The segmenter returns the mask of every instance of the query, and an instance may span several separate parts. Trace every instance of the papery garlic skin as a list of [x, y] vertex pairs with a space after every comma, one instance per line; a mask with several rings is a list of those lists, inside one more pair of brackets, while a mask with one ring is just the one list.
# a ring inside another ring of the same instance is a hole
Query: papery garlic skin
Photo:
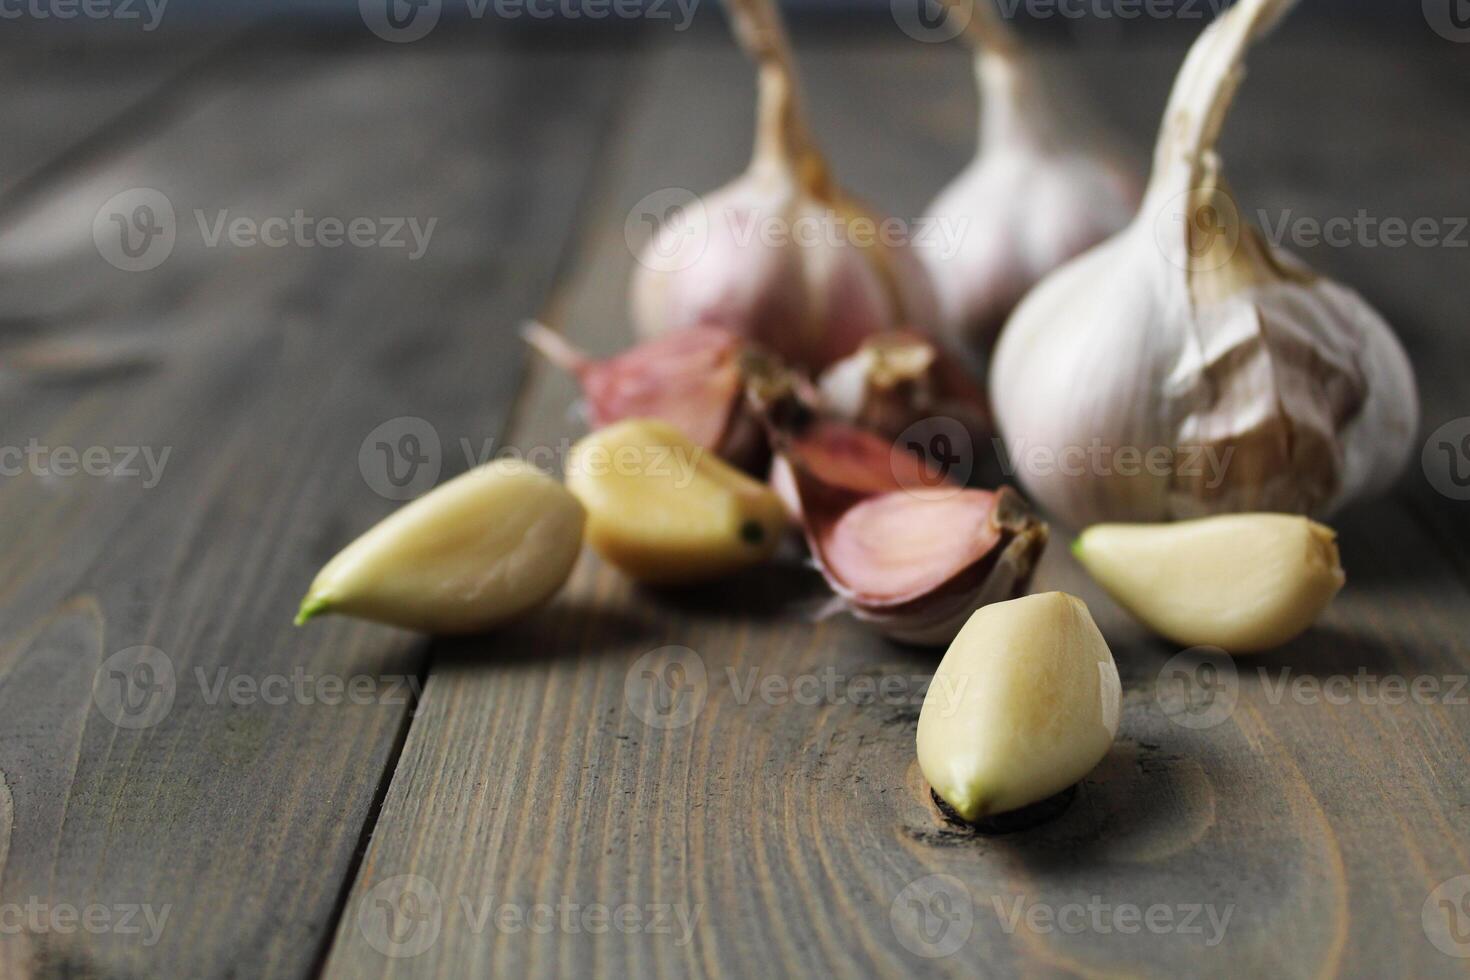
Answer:
[[735, 181], [682, 209], [681, 216], [660, 226], [642, 252], [630, 286], [630, 313], [640, 336], [649, 337], [691, 325], [719, 326], [773, 351], [792, 364], [814, 372], [851, 353], [868, 336], [906, 324], [932, 330], [939, 324], [938, 302], [922, 262], [904, 245], [887, 242], [875, 233], [884, 221], [835, 185], [801, 115], [789, 48], [771, 0], [735, 0], [729, 11], [743, 46], [759, 64], [759, 114], [755, 150], [747, 171]]
[[1300, 516], [1277, 514], [1237, 514], [1159, 525], [1100, 524], [1089, 528], [1075, 541], [1073, 551], [1081, 563], [1115, 600], [1150, 629], [1182, 646], [1216, 646], [1232, 654], [1248, 654], [1278, 648], [1302, 633], [1317, 620], [1346, 581], [1332, 529]]
[[1138, 208], [1142, 182], [1079, 91], [1062, 90], [1054, 78], [1045, 77], [990, 6], [993, 0], [979, 0], [970, 6], [968, 39], [975, 49], [975, 71], [981, 104], [979, 148], [975, 157], [926, 209], [926, 217], [951, 233], [919, 252], [931, 272], [948, 336], [969, 347], [987, 351], [1003, 323], [1032, 286], [1063, 263], [1125, 228]]
[[929, 685], [918, 723], [917, 749], [920, 768], [933, 790], [964, 819], [971, 822], [1039, 802], [1077, 783], [1105, 757], [1118, 729], [1122, 690], [1111, 652], [1082, 600], [1064, 593], [1050, 592], [988, 605], [973, 614], [951, 644]]
[[585, 514], [577, 500], [551, 476], [521, 461], [505, 459], [474, 468], [402, 507], [349, 545], [320, 570], [302, 603], [297, 625], [319, 614], [338, 613], [429, 633], [454, 634], [481, 632], [523, 615], [547, 601], [567, 580], [580, 552]]
[[1280, 511], [1323, 516], [1391, 484], [1409, 460], [1418, 423], [1418, 399], [1408, 358], [1385, 322], [1354, 291], [1315, 275], [1248, 226], [1224, 184], [1213, 148], [1248, 43], [1291, 6], [1292, 0], [1240, 0], [1207, 29], [1181, 71], [1162, 130], [1149, 194], [1129, 228], [1046, 278], [1028, 295], [1004, 329], [991, 364], [990, 387], [1002, 436], [1021, 483], [1039, 504], [1074, 528], [1104, 521], [1160, 521], [1225, 512]]
[[586, 541], [601, 557], [636, 581], [663, 586], [692, 585], [716, 579], [770, 559], [780, 541], [789, 520], [778, 497], [768, 488], [689, 440], [679, 429], [659, 419], [629, 419], [599, 430], [574, 444], [567, 468], [567, 486], [587, 510]]

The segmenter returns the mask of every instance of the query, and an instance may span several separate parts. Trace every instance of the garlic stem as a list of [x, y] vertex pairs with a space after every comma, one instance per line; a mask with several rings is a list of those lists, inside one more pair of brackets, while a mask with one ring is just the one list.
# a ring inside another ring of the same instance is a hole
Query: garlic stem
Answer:
[[1266, 33], [1296, 4], [1297, 0], [1240, 0], [1216, 19], [1193, 46], [1177, 78], [1168, 101], [1147, 196], [1172, 195], [1195, 188], [1202, 182], [1212, 182], [1217, 166], [1212, 156], [1225, 118], [1242, 79], [1244, 55], [1254, 41]]

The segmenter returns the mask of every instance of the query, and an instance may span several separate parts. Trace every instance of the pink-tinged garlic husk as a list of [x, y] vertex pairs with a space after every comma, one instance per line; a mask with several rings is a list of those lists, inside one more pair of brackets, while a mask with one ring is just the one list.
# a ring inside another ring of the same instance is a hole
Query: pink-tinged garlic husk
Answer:
[[972, 455], [995, 435], [990, 410], [982, 387], [970, 374], [967, 365], [938, 342], [912, 331], [896, 331], [870, 338], [855, 353], [830, 367], [817, 381], [824, 409], [838, 417], [896, 440], [917, 423], [932, 419], [952, 419], [961, 425], [970, 440]]
[[733, 0], [728, 8], [739, 42], [759, 67], [759, 98], [754, 153], [746, 172], [733, 182], [678, 209], [677, 216], [663, 223], [641, 253], [630, 287], [631, 314], [640, 336], [651, 337], [694, 325], [717, 325], [774, 352], [791, 364], [815, 373], [852, 352], [866, 337], [907, 323], [934, 330], [939, 320], [937, 300], [924, 265], [906, 245], [877, 234], [884, 221], [838, 187], [805, 122], [788, 42], [772, 0]]
[[920, 646], [947, 646], [975, 610], [989, 603], [1012, 599], [1024, 594], [1047, 541], [1047, 526], [1036, 519], [1018, 493], [1006, 486], [997, 491], [952, 488], [936, 493], [896, 490], [855, 499], [826, 485], [784, 446], [776, 451], [788, 461], [801, 502], [808, 545], [825, 579], [853, 616], [893, 640]]
[[769, 458], [764, 427], [745, 396], [744, 364], [748, 345], [729, 332], [708, 327], [684, 330], [647, 342], [605, 360], [596, 360], [541, 324], [532, 322], [523, 326], [523, 337], [552, 363], [574, 375], [582, 387], [589, 424], [595, 430], [627, 418], [657, 418], [676, 426], [692, 441], [737, 466], [756, 471]]
[[1317, 275], [1247, 225], [1225, 183], [1215, 148], [1249, 45], [1292, 7], [1294, 0], [1239, 0], [1204, 31], [1179, 73], [1163, 120], [1151, 182], [1140, 212], [1125, 231], [1054, 273], [1030, 293], [1002, 332], [991, 366], [990, 387], [1008, 457], [1032, 499], [1074, 528], [1104, 521], [1160, 521], [1227, 512], [1277, 511], [1325, 517], [1346, 503], [1384, 490], [1401, 473], [1411, 454], [1418, 423], [1417, 393], [1409, 360], [1386, 323], [1355, 291]]
[[948, 334], [964, 347], [986, 352], [1015, 306], [1043, 276], [1127, 226], [1138, 206], [1143, 181], [1080, 92], [1039, 68], [992, 6], [993, 0], [946, 0], [953, 16], [967, 16], [964, 38], [972, 45], [981, 109], [978, 151], [973, 161], [931, 202], [926, 215], [931, 221], [947, 223], [948, 232], [921, 253], [931, 272]]

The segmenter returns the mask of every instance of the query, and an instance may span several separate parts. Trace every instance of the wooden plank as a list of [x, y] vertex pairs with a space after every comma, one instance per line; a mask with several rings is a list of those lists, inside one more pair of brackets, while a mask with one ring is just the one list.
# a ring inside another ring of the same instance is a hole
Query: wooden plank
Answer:
[[[946, 823], [931, 804], [913, 758], [916, 706], [898, 701], [934, 668], [935, 655], [888, 645], [842, 619], [806, 624], [799, 611], [823, 590], [809, 571], [787, 564], [720, 586], [672, 596], [635, 589], [590, 555], [549, 610], [495, 637], [441, 645], [326, 968], [330, 976], [883, 974], [1008, 975], [1453, 975], [1458, 964], [1428, 942], [1419, 914], [1436, 885], [1470, 868], [1465, 811], [1470, 714], [1448, 704], [1308, 703], [1280, 683], [1348, 675], [1454, 678], [1466, 674], [1470, 607], [1448, 551], [1432, 540], [1399, 501], [1349, 515], [1341, 539], [1353, 582], [1319, 628], [1281, 652], [1240, 664], [1234, 709], [1216, 722], [1180, 709], [1164, 675], [1176, 650], [1145, 636], [1098, 592], [1057, 542], [1041, 570], [1037, 588], [1064, 588], [1088, 599], [1116, 652], [1127, 693], [1119, 743], [1059, 820], [1013, 836], [981, 838]], [[1404, 136], [1433, 129], [1450, 148], [1412, 164], [1418, 206], [1450, 207], [1456, 199], [1450, 171], [1470, 147], [1440, 126], [1465, 84], [1444, 74], [1450, 55], [1296, 40], [1261, 51], [1228, 140], [1237, 186], [1272, 208], [1303, 200], [1328, 217], [1355, 201], [1392, 210], [1412, 206], [1376, 178], [1409, 167], [1392, 140], [1365, 146], [1361, 134], [1379, 123]], [[646, 70], [611, 180], [586, 225], [581, 257], [547, 314], [583, 345], [606, 352], [626, 344], [623, 291], [633, 260], [623, 240], [623, 218], [642, 196], [663, 187], [712, 188], [743, 166], [750, 116], [748, 70], [718, 37], [673, 46]], [[849, 185], [909, 216], [968, 157], [974, 108], [961, 53], [876, 42], [801, 48], [816, 121]], [[1119, 124], [1145, 146], [1182, 53], [1181, 45], [1073, 52], [1067, 58]], [[1354, 254], [1324, 253], [1312, 261], [1352, 278], [1393, 312], [1419, 361], [1459, 349], [1433, 315], [1452, 299], [1396, 277], [1416, 258], [1397, 256], [1393, 271]], [[706, 671], [703, 710], [684, 728], [650, 728], [634, 708], [645, 655], [671, 644], [696, 650]], [[511, 437], [521, 447], [561, 445], [574, 392], [567, 379], [535, 369]], [[895, 679], [893, 704], [743, 696], [752, 678], [793, 683], [832, 674]], [[1174, 925], [1162, 933], [1111, 927], [1114, 907], [1162, 908]], [[929, 937], [918, 934], [912, 902], [937, 891]], [[638, 927], [621, 932], [597, 916], [635, 905]], [[1450, 404], [1446, 372], [1428, 370], [1429, 403]], [[1068, 917], [1061, 926], [1027, 926], [1033, 906]], [[1107, 925], [1074, 927], [1100, 901]], [[1351, 123], [1328, 120], [1324, 103], [1355, 117]], [[954, 936], [965, 940], [949, 955], [929, 958]], [[652, 911], [667, 917], [668, 933], [651, 928]]]
[[[411, 710], [426, 650], [412, 635], [335, 619], [301, 631], [289, 625], [295, 602], [321, 561], [396, 505], [375, 491], [384, 475], [359, 461], [359, 447], [381, 422], [416, 415], [437, 429], [445, 476], [465, 467], [457, 440], [477, 446], [504, 426], [523, 362], [504, 329], [535, 307], [550, 283], [616, 87], [618, 56], [549, 45], [521, 47], [484, 35], [397, 47], [267, 37], [201, 79], [168, 124], [29, 195], [0, 232], [0, 307], [44, 324], [0, 378], [1, 445], [76, 448], [146, 447], [167, 461], [158, 477], [63, 475], [60, 460], [0, 481], [0, 762], [0, 902], [7, 908], [151, 908], [159, 934], [29, 928], [0, 936], [0, 974], [33, 975], [302, 976], [315, 966]], [[425, 253], [414, 261], [408, 248], [209, 245], [205, 229], [219, 219], [290, 217], [299, 209], [314, 220], [368, 218], [376, 241], [390, 218], [438, 219]], [[126, 272], [105, 262], [93, 238], [94, 215], [114, 193], [148, 187], [168, 197], [178, 219], [174, 250], [151, 272]], [[161, 650], [157, 688], [108, 686], [147, 679], [113, 657], [140, 644]], [[143, 714], [119, 713], [122, 691]]]

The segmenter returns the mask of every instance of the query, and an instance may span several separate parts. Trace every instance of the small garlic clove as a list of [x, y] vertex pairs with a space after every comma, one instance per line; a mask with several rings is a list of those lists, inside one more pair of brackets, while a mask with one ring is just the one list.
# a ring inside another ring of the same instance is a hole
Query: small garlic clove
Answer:
[[426, 632], [446, 634], [478, 632], [505, 623], [541, 605], [566, 583], [580, 551], [585, 514], [576, 499], [551, 476], [519, 460], [500, 460], [470, 470], [402, 507], [349, 545], [320, 570], [302, 602], [297, 625], [324, 613], [342, 614]]
[[778, 544], [788, 521], [781, 502], [771, 490], [691, 441], [673, 425], [657, 419], [630, 419], [613, 424], [582, 439], [573, 447], [567, 470], [567, 486], [587, 509], [587, 541], [605, 560], [638, 581], [658, 585], [692, 584], [718, 578], [769, 559]]
[[1118, 728], [1122, 690], [1111, 652], [1082, 600], [1064, 593], [1050, 592], [987, 605], [970, 616], [945, 654], [926, 693], [916, 732], [920, 768], [933, 790], [963, 818], [971, 822], [1042, 801], [1081, 780], [1107, 755]]
[[1074, 555], [1119, 604], [1152, 630], [1182, 646], [1217, 646], [1234, 655], [1279, 648], [1315, 623], [1346, 581], [1332, 529], [1300, 516], [1262, 513], [1227, 515], [1168, 524], [1101, 524], [1089, 528], [1074, 542]]
[[955, 419], [965, 428], [973, 446], [982, 444], [994, 434], [988, 405], [982, 388], [959, 358], [937, 342], [915, 331], [899, 330], [871, 337], [853, 354], [830, 367], [817, 381], [823, 408], [840, 418], [893, 439], [923, 420], [941, 417]]
[[733, 0], [728, 9], [739, 42], [758, 67], [759, 94], [755, 146], [748, 170], [729, 185], [689, 203], [662, 225], [642, 252], [630, 285], [630, 312], [639, 334], [645, 338], [696, 325], [719, 326], [769, 350], [796, 366], [814, 372], [853, 352], [868, 336], [906, 324], [938, 328], [938, 303], [922, 261], [906, 246], [873, 234], [885, 221], [836, 185], [806, 123], [789, 45], [773, 0]]
[[745, 382], [742, 364], [747, 345], [727, 331], [702, 325], [672, 332], [602, 361], [592, 358], [543, 325], [531, 321], [523, 327], [523, 338], [554, 364], [577, 377], [585, 396], [590, 426], [597, 429], [627, 418], [661, 418], [678, 427], [693, 441], [740, 467], [751, 468], [764, 464], [767, 453], [762, 425], [750, 410], [744, 395]]

